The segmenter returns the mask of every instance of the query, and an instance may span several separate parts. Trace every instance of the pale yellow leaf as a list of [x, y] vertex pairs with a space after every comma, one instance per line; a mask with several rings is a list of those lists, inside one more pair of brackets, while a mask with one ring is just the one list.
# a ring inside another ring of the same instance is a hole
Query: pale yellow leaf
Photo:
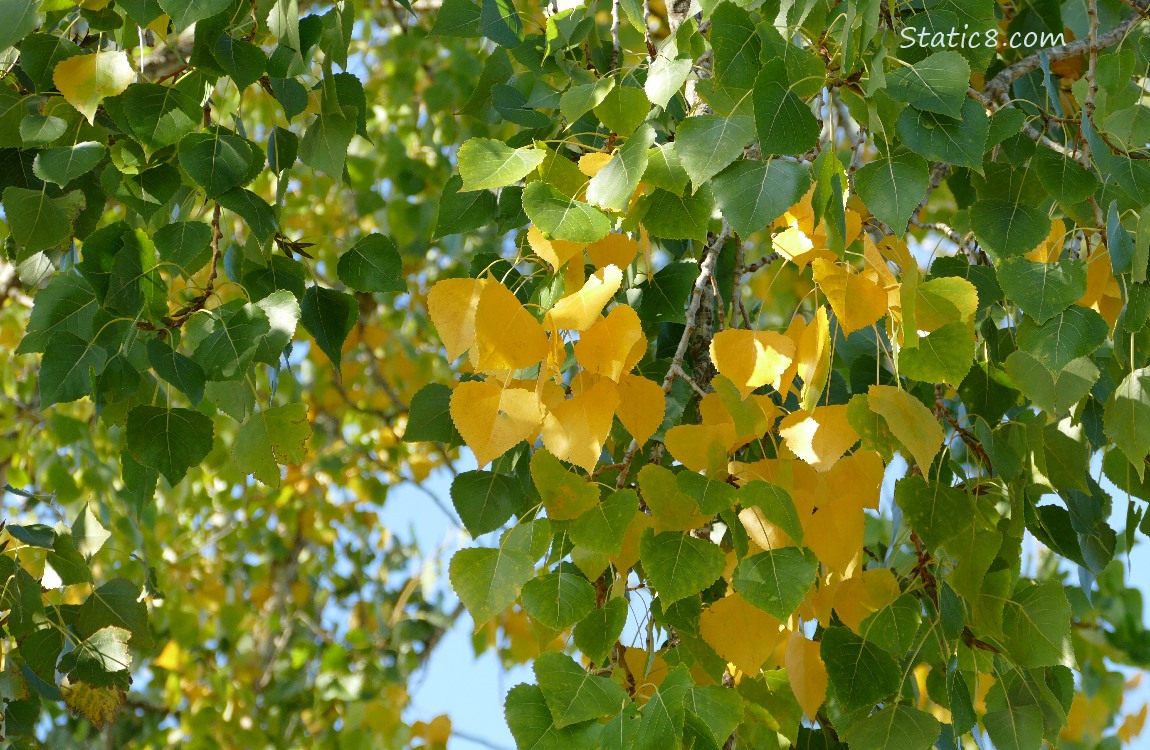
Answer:
[[811, 262], [814, 280], [828, 300], [843, 330], [847, 334], [870, 326], [879, 321], [887, 312], [887, 294], [874, 279], [867, 275], [854, 273], [848, 268], [836, 262], [820, 258]]
[[579, 291], [563, 298], [547, 314], [554, 328], [576, 331], [585, 331], [597, 321], [603, 309], [619, 289], [622, 281], [622, 273], [617, 266], [608, 265], [591, 276]]
[[666, 405], [666, 397], [660, 384], [641, 376], [626, 373], [619, 381], [617, 415], [624, 427], [639, 445], [643, 445], [654, 433], [663, 421]]
[[476, 333], [476, 312], [483, 289], [490, 282], [486, 279], [461, 278], [441, 280], [434, 285], [427, 296], [428, 311], [432, 322], [444, 343], [449, 361], [454, 361], [474, 345]]
[[742, 398], [747, 398], [756, 388], [769, 384], [778, 390], [781, 377], [795, 358], [795, 343], [783, 334], [771, 331], [756, 331], [741, 329], [726, 329], [714, 335], [710, 347], [710, 355], [717, 370], [732, 381], [738, 389]]
[[527, 237], [528, 243], [532, 251], [550, 265], [553, 271], [557, 271], [562, 268], [572, 259], [581, 255], [586, 244], [562, 240], [547, 239], [536, 226], [532, 225], [528, 228]]
[[863, 571], [856, 571], [854, 575], [840, 582], [835, 591], [833, 606], [842, 622], [857, 633], [861, 624], [866, 617], [891, 603], [900, 596], [901, 591], [897, 580], [889, 568], [875, 568]]
[[107, 51], [69, 57], [57, 63], [53, 73], [53, 82], [64, 98], [92, 124], [99, 106], [105, 98], [122, 93], [135, 79], [136, 75], [129, 62], [126, 51]]
[[780, 622], [772, 616], [747, 602], [737, 594], [730, 594], [713, 603], [704, 609], [699, 620], [700, 636], [721, 657], [734, 665], [748, 676], [755, 676], [775, 651], [783, 636]]
[[591, 152], [581, 156], [578, 162], [578, 167], [581, 172], [588, 177], [593, 177], [604, 167], [611, 161], [613, 154], [602, 152]]
[[628, 235], [619, 233], [611, 233], [605, 237], [587, 246], [586, 251], [591, 262], [598, 270], [610, 265], [614, 265], [621, 269], [627, 269], [635, 259], [638, 253], [638, 243]]
[[61, 690], [66, 704], [74, 713], [84, 717], [99, 729], [114, 722], [119, 711], [126, 702], [127, 698], [125, 691], [118, 686], [98, 687], [82, 681], [63, 685]]
[[820, 651], [820, 644], [807, 639], [801, 631], [795, 630], [788, 635], [785, 657], [785, 665], [788, 679], [794, 695], [807, 718], [813, 720], [825, 699], [828, 685], [828, 676]]
[[459, 383], [453, 391], [450, 402], [450, 414], [461, 436], [475, 455], [478, 464], [481, 468], [522, 441], [532, 442], [538, 437], [543, 417], [543, 412], [537, 395], [534, 391], [523, 389], [505, 389], [494, 383], [476, 380]]
[[797, 373], [803, 382], [800, 397], [800, 403], [803, 409], [809, 410], [816, 406], [821, 395], [830, 371], [831, 344], [828, 318], [825, 306], [819, 306], [812, 321], [805, 326], [799, 339], [797, 350]]
[[508, 288], [491, 279], [483, 288], [476, 310], [475, 321], [475, 343], [476, 367], [480, 370], [513, 370], [531, 367], [541, 362], [547, 352], [548, 339], [543, 327], [519, 301]]
[[579, 341], [574, 345], [574, 352], [578, 362], [590, 373], [603, 376], [616, 382], [634, 366], [630, 361], [632, 351], [639, 345], [641, 354], [646, 348], [647, 340], [642, 331], [640, 320], [634, 309], [626, 305], [619, 305], [581, 334]]
[[609, 381], [600, 380], [591, 387], [550, 410], [544, 419], [543, 432], [543, 444], [559, 459], [575, 464], [590, 472], [598, 462], [608, 435], [619, 397], [615, 385]]
[[667, 431], [664, 442], [673, 457], [692, 471], [703, 472], [713, 478], [725, 475], [728, 461], [728, 453], [735, 445], [735, 431], [732, 423], [712, 425], [678, 425]]
[[779, 426], [779, 433], [788, 447], [795, 455], [821, 472], [829, 470], [860, 438], [848, 422], [846, 405], [817, 406], [811, 411], [795, 411], [783, 418]]
[[933, 413], [917, 399], [902, 389], [892, 386], [870, 385], [867, 400], [871, 410], [884, 418], [893, 435], [905, 446], [922, 471], [927, 472], [944, 441], [944, 433]]

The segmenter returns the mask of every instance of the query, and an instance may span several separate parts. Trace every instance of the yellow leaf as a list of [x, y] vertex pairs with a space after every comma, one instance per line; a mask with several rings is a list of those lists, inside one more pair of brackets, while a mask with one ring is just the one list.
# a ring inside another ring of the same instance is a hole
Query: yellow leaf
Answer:
[[741, 329], [726, 329], [714, 335], [710, 347], [710, 355], [717, 370], [733, 382], [738, 389], [741, 397], [745, 398], [757, 388], [769, 384], [778, 390], [781, 377], [795, 358], [795, 343], [783, 334], [771, 331], [756, 331]]
[[933, 413], [917, 399], [902, 389], [892, 386], [870, 385], [867, 400], [871, 411], [883, 417], [894, 436], [905, 446], [922, 471], [927, 472], [944, 441], [944, 433]]
[[160, 654], [153, 662], [153, 666], [172, 671], [179, 671], [187, 662], [187, 655], [175, 640], [170, 640], [162, 650]]
[[818, 406], [810, 411], [795, 411], [783, 418], [779, 426], [779, 433], [788, 447], [795, 455], [821, 472], [829, 470], [860, 438], [848, 422], [846, 405]]
[[427, 730], [424, 736], [430, 745], [436, 745], [445, 746], [451, 735], [452, 723], [450, 718], [445, 713], [434, 718], [431, 722], [427, 724]]
[[543, 444], [558, 458], [579, 466], [590, 472], [598, 462], [611, 427], [613, 417], [619, 398], [616, 388], [610, 381], [600, 380], [588, 389], [550, 410], [544, 419], [543, 432]]
[[1117, 731], [1117, 735], [1122, 742], [1128, 744], [1141, 734], [1144, 728], [1150, 706], [1144, 702], [1141, 708], [1136, 714], [1129, 714], [1125, 716], [1121, 725]]
[[463, 279], [444, 279], [436, 283], [427, 295], [428, 311], [432, 322], [444, 343], [449, 361], [453, 362], [465, 352], [472, 347], [475, 341], [476, 312], [484, 286], [490, 282], [486, 279]]
[[638, 473], [638, 480], [643, 499], [650, 510], [656, 533], [664, 531], [687, 531], [698, 528], [712, 518], [703, 514], [696, 500], [690, 496], [679, 491], [675, 474], [666, 468], [649, 463]]
[[717, 374], [712, 383], [717, 392], [706, 395], [700, 402], [700, 410], [703, 425], [731, 424], [734, 428], [736, 437], [730, 448], [735, 448], [760, 438], [768, 432], [777, 418], [779, 410], [769, 395], [753, 394], [746, 398], [741, 398], [736, 386], [722, 374]]
[[915, 307], [915, 324], [917, 329], [929, 333], [951, 322], [967, 322], [972, 320], [978, 309], [978, 300], [977, 291], [973, 284], [967, 280], [959, 277], [940, 277], [928, 281], [918, 286]]
[[548, 340], [543, 327], [519, 301], [511, 291], [492, 279], [483, 288], [477, 307], [475, 319], [475, 349], [477, 369], [485, 371], [494, 370], [514, 370], [532, 367], [542, 361], [547, 352]]
[[66, 704], [76, 714], [81, 715], [97, 727], [101, 728], [114, 721], [120, 709], [126, 702], [126, 694], [121, 687], [97, 687], [80, 681], [62, 686], [61, 690]]
[[788, 680], [796, 699], [808, 719], [814, 719], [825, 698], [828, 685], [828, 675], [821, 656], [819, 643], [808, 640], [801, 631], [795, 630], [788, 635], [785, 657], [785, 664]]
[[524, 389], [505, 389], [488, 381], [467, 381], [457, 385], [453, 391], [450, 402], [450, 414], [461, 436], [474, 453], [479, 467], [484, 466], [522, 441], [533, 442], [539, 434], [544, 415], [536, 392]]
[[1027, 259], [1035, 262], [1050, 263], [1057, 261], [1063, 248], [1066, 236], [1065, 224], [1061, 218], [1052, 220], [1050, 234], [1040, 245], [1025, 255]]
[[735, 441], [735, 431], [732, 423], [713, 425], [678, 425], [667, 431], [664, 442], [674, 458], [692, 471], [705, 472], [710, 478], [725, 476], [728, 462], [728, 452], [733, 448]]
[[54, 69], [53, 81], [65, 100], [84, 116], [92, 124], [99, 106], [106, 97], [121, 94], [136, 78], [125, 51], [109, 51], [71, 57], [60, 61]]
[[842, 581], [837, 586], [834, 597], [834, 608], [845, 625], [857, 633], [862, 622], [866, 617], [897, 599], [901, 591], [897, 580], [889, 568], [875, 568], [869, 570], [856, 572], [853, 576]]
[[603, 309], [619, 289], [622, 281], [622, 273], [618, 267], [610, 265], [592, 275], [579, 291], [563, 298], [549, 311], [548, 316], [554, 328], [576, 331], [585, 331], [597, 321]]
[[854, 274], [848, 268], [833, 261], [819, 258], [812, 262], [814, 280], [828, 300], [845, 334], [868, 327], [878, 321], [887, 313], [887, 294], [875, 280], [864, 274]]
[[626, 305], [619, 305], [581, 334], [579, 341], [574, 345], [574, 353], [579, 363], [590, 373], [603, 376], [617, 383], [633, 366], [632, 353], [638, 346], [640, 359], [648, 341], [642, 331], [639, 318], [634, 309]]
[[570, 241], [547, 239], [537, 227], [533, 225], [528, 229], [527, 236], [528, 244], [533, 252], [544, 260], [551, 266], [553, 271], [557, 271], [566, 265], [569, 261], [582, 253], [585, 244]]
[[634, 678], [635, 684], [635, 690], [634, 697], [637, 704], [642, 705], [648, 701], [662, 682], [670, 670], [661, 652], [657, 652], [652, 656], [647, 650], [630, 647], [625, 647], [623, 654], [623, 659], [626, 666], [626, 670], [618, 669], [612, 671], [616, 676], [625, 680], [631, 679], [627, 675]]
[[619, 401], [616, 412], [621, 423], [639, 445], [643, 445], [654, 433], [662, 423], [666, 406], [666, 397], [660, 385], [642, 376], [627, 374], [621, 378], [617, 389]]
[[613, 264], [622, 270], [628, 268], [634, 260], [638, 252], [638, 243], [628, 235], [619, 233], [611, 233], [605, 237], [587, 246], [586, 251], [591, 262], [597, 270]]
[[705, 608], [700, 616], [699, 625], [701, 638], [721, 657], [734, 665], [749, 676], [755, 676], [771, 656], [782, 639], [781, 623], [772, 616], [747, 602], [737, 594], [731, 594], [722, 598]]
[[738, 517], [752, 542], [762, 550], [766, 551], [796, 545], [786, 532], [767, 519], [761, 509], [753, 506], [743, 508], [739, 513]]
[[816, 406], [829, 375], [831, 350], [828, 318], [825, 306], [820, 306], [816, 312], [814, 318], [803, 330], [797, 346], [797, 373], [803, 382], [800, 397], [800, 403], [803, 409], [809, 410]]
[[591, 152], [581, 156], [578, 162], [578, 167], [581, 172], [588, 177], [594, 177], [606, 164], [610, 162], [613, 156], [612, 154], [603, 152]]
[[830, 472], [816, 476], [813, 489], [808, 479], [796, 471], [794, 484], [790, 491], [804, 528], [803, 541], [830, 570], [847, 577], [861, 554], [865, 527], [865, 508], [876, 509], [883, 473], [882, 459], [872, 451], [859, 451], [838, 462]]
[[531, 475], [549, 518], [553, 520], [570, 520], [578, 517], [598, 504], [600, 499], [598, 487], [569, 470], [553, 455], [545, 450], [540, 450], [533, 455], [530, 462]]
[[824, 247], [816, 247], [811, 238], [795, 226], [790, 226], [773, 237], [771, 246], [774, 251], [801, 268], [818, 259], [830, 261], [837, 257], [834, 253]]

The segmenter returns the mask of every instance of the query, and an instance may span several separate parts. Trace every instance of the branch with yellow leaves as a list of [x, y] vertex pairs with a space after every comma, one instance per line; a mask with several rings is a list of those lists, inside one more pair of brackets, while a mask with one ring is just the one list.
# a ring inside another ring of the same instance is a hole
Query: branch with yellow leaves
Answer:
[[[700, 264], [700, 271], [693, 285], [689, 302], [685, 317], [685, 326], [671, 363], [663, 380], [662, 387], [665, 396], [670, 394], [674, 381], [678, 377], [683, 377], [689, 381], [698, 394], [701, 390], [687, 375], [683, 365], [690, 342], [697, 325], [697, 321], [703, 297], [713, 280], [719, 254], [731, 233], [731, 226], [724, 219], [721, 231], [705, 249]], [[634, 458], [641, 446], [633, 439], [625, 454], [616, 485], [619, 488], [625, 487]]]

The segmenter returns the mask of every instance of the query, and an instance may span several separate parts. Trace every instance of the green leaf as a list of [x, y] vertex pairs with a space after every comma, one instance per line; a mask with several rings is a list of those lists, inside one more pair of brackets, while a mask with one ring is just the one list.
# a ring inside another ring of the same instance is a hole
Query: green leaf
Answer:
[[1104, 434], [1116, 444], [1129, 461], [1140, 478], [1144, 477], [1146, 455], [1150, 454], [1150, 368], [1135, 369], [1125, 377], [1111, 395], [1106, 404], [1104, 415]]
[[678, 56], [673, 58], [661, 52], [650, 65], [644, 86], [644, 90], [651, 103], [659, 107], [666, 108], [671, 99], [680, 91], [687, 79], [693, 67], [693, 61], [689, 55]]
[[715, 77], [722, 86], [732, 89], [748, 90], [753, 87], [761, 66], [760, 57], [762, 43], [754, 23], [748, 11], [733, 3], [720, 3], [711, 16], [710, 40], [714, 56]]
[[697, 265], [693, 262], [670, 263], [646, 280], [641, 287], [642, 295], [638, 308], [639, 315], [645, 327], [663, 323], [685, 324], [684, 309], [693, 284], [698, 274]]
[[177, 143], [185, 136], [199, 129], [203, 122], [203, 110], [194, 98], [179, 88], [149, 83], [133, 83], [119, 96], [105, 103], [111, 110], [118, 106], [123, 112], [126, 123], [132, 135], [146, 148], [155, 151]]
[[[189, 277], [205, 266], [210, 260], [212, 253], [210, 244], [212, 235], [212, 228], [204, 222], [189, 221], [168, 224], [157, 230], [153, 236], [153, 241], [162, 264], [170, 264], [184, 276]], [[170, 273], [173, 269], [170, 267], [163, 269]]]
[[92, 393], [92, 371], [99, 372], [105, 364], [106, 354], [103, 349], [69, 332], [61, 331], [48, 342], [43, 355], [40, 372], [40, 408], [46, 408], [54, 404], [74, 401]]
[[801, 543], [804, 535], [799, 516], [792, 499], [786, 490], [763, 481], [756, 480], [745, 483], [738, 493], [738, 502], [743, 507], [758, 507], [766, 519], [780, 528], [796, 543]]
[[353, 296], [339, 291], [312, 285], [307, 289], [301, 304], [301, 319], [304, 326], [312, 336], [317, 346], [327, 355], [337, 372], [341, 372], [341, 360], [342, 348], [358, 317], [358, 304]]
[[899, 354], [899, 369], [901, 374], [918, 381], [928, 383], [946, 382], [957, 387], [964, 380], [970, 369], [976, 350], [976, 338], [968, 323], [956, 322], [946, 324], [918, 340], [916, 347], [901, 350]]
[[17, 354], [43, 352], [49, 342], [62, 333], [69, 333], [82, 338], [90, 337], [94, 316], [99, 306], [93, 289], [75, 268], [54, 275], [48, 285], [36, 294], [24, 337], [16, 349]]
[[794, 155], [805, 153], [817, 145], [820, 131], [818, 122], [808, 105], [793, 92], [787, 74], [786, 65], [782, 59], [772, 59], [763, 66], [756, 79], [752, 96], [761, 151], [764, 156], [773, 154]]
[[567, 655], [552, 651], [541, 654], [536, 660], [533, 667], [538, 683], [556, 726], [560, 728], [585, 721], [614, 715], [631, 700], [622, 687], [608, 678], [596, 676], [589, 673]]
[[0, 18], [4, 18], [4, 23], [0, 28], [0, 52], [13, 46], [28, 34], [40, 25], [40, 17], [37, 11], [39, 4], [31, 0], [0, 0]]
[[941, 725], [932, 715], [908, 706], [896, 704], [888, 707], [850, 726], [843, 736], [848, 742], [851, 750], [886, 750], [894, 748], [901, 750], [930, 750], [941, 733]]
[[981, 172], [989, 129], [989, 120], [982, 105], [972, 99], [967, 99], [962, 107], [961, 120], [908, 107], [904, 109], [896, 124], [899, 137], [906, 146], [929, 161], [942, 161]]
[[462, 182], [461, 191], [466, 192], [501, 187], [519, 182], [542, 163], [545, 156], [544, 152], [533, 147], [526, 147], [514, 149], [497, 140], [477, 137], [469, 139], [459, 150], [457, 162]]
[[206, 376], [202, 367], [194, 360], [180, 353], [167, 344], [157, 339], [153, 339], [147, 342], [147, 352], [149, 361], [156, 374], [186, 395], [194, 406], [203, 398]]
[[922, 476], [912, 475], [900, 479], [895, 486], [895, 501], [903, 513], [904, 519], [919, 536], [928, 549], [935, 550], [967, 529], [973, 522], [975, 511], [974, 499], [963, 490], [936, 483], [928, 483]]
[[1043, 713], [1035, 697], [1025, 690], [1009, 689], [1022, 680], [999, 680], [992, 686], [986, 697], [987, 711], [983, 719], [988, 735], [996, 750], [1038, 750], [1043, 743]]
[[634, 490], [626, 489], [616, 491], [577, 518], [570, 528], [571, 540], [577, 545], [589, 551], [612, 555], [619, 554], [629, 524], [638, 510], [638, 497]]
[[467, 530], [474, 538], [499, 528], [510, 519], [522, 498], [522, 491], [517, 480], [509, 476], [488, 471], [470, 471], [461, 473], [452, 480], [450, 493], [455, 509]]
[[1099, 313], [1089, 308], [1074, 305], [1040, 325], [1027, 314], [1017, 326], [1017, 343], [1019, 348], [1029, 353], [1055, 375], [1061, 372], [1071, 361], [1091, 354], [1105, 341], [1109, 331], [1109, 326]]
[[648, 154], [648, 165], [643, 177], [643, 181], [656, 188], [662, 189], [677, 195], [682, 195], [689, 181], [689, 177], [682, 165], [676, 150], [674, 142], [668, 142], [651, 149]]
[[1074, 160], [1049, 148], [1040, 146], [1031, 159], [1031, 163], [1043, 187], [1065, 208], [1071, 207], [1085, 200], [1095, 193], [1099, 185], [1097, 177]]
[[647, 576], [665, 606], [703, 590], [719, 578], [725, 565], [725, 557], [719, 547], [710, 542], [684, 533], [668, 532], [656, 534], [647, 529], [640, 540], [640, 558]]
[[229, 380], [240, 379], [246, 376], [248, 366], [254, 357], [261, 338], [270, 332], [270, 325], [266, 314], [259, 306], [251, 304], [232, 303], [209, 313], [200, 313], [195, 317], [205, 322], [204, 327], [207, 332], [195, 347], [192, 357], [201, 367], [209, 380]]
[[47, 149], [37, 154], [33, 164], [33, 171], [40, 179], [63, 186], [80, 176], [94, 169], [104, 157], [106, 150], [103, 144], [87, 140], [70, 147], [60, 147]]
[[269, 487], [278, 488], [280, 484], [280, 464], [302, 464], [307, 454], [307, 442], [311, 435], [311, 426], [308, 420], [308, 407], [303, 402], [276, 407], [266, 408], [251, 415], [241, 426], [236, 435], [232, 450], [232, 454], [238, 468], [246, 474], [254, 474], [257, 479]]
[[849, 713], [861, 709], [870, 707], [887, 699], [899, 689], [901, 673], [898, 665], [889, 653], [877, 646], [864, 640], [845, 627], [834, 626], [826, 629], [823, 634], [820, 652], [827, 670], [830, 688], [838, 698], [843, 710]]
[[78, 551], [69, 530], [60, 523], [52, 550], [47, 553], [45, 562], [44, 585], [48, 588], [56, 588], [60, 586], [69, 586], [80, 583], [91, 583], [93, 579], [84, 556]]
[[597, 738], [601, 727], [597, 722], [589, 721], [561, 728], [556, 725], [543, 693], [537, 685], [518, 684], [508, 692], [505, 702], [505, 719], [518, 748], [532, 748], [536, 750], [593, 750], [598, 746]]
[[280, 174], [285, 170], [293, 166], [298, 154], [299, 142], [295, 134], [289, 130], [276, 125], [268, 136], [267, 147], [267, 157], [269, 166], [275, 174]]
[[109, 626], [99, 630], [89, 636], [61, 659], [58, 667], [59, 671], [69, 675], [70, 680], [100, 686], [107, 686], [120, 683], [115, 676], [130, 669], [132, 658], [128, 649], [129, 631], [119, 627]]
[[594, 113], [604, 125], [620, 137], [628, 137], [645, 121], [650, 111], [650, 105], [644, 90], [633, 86], [616, 85], [599, 104], [594, 107]]
[[670, 671], [648, 701], [640, 710], [641, 721], [639, 735], [638, 750], [663, 750], [679, 747], [685, 723], [685, 702], [692, 686], [690, 674], [685, 664], [679, 664]]
[[859, 633], [864, 639], [881, 647], [893, 655], [906, 654], [912, 647], [922, 621], [920, 601], [912, 594], [904, 594], [892, 602], [864, 618], [859, 626]]
[[557, 631], [568, 628], [586, 617], [595, 608], [595, 591], [591, 584], [580, 574], [562, 571], [548, 573], [525, 583], [522, 588], [521, 598], [524, 610], [536, 620], [547, 627]]
[[462, 178], [457, 175], [451, 177], [445, 185], [440, 201], [433, 239], [437, 239], [454, 234], [470, 232], [492, 221], [497, 212], [497, 197], [489, 191], [479, 191], [467, 193], [461, 192]]
[[257, 82], [267, 69], [268, 59], [262, 49], [248, 41], [234, 37], [225, 33], [216, 42], [213, 52], [216, 59], [240, 91]]
[[732, 584], [736, 592], [753, 605], [767, 612], [779, 620], [786, 620], [802, 602], [817, 577], [818, 559], [808, 550], [796, 547], [786, 547], [752, 555], [740, 561], [733, 574]]
[[76, 614], [76, 632], [82, 638], [88, 638], [102, 629], [111, 626], [124, 629], [132, 635], [128, 643], [134, 648], [148, 650], [155, 647], [148, 624], [147, 607], [140, 599], [140, 588], [125, 578], [114, 578], [91, 592]]
[[903, 153], [897, 155], [880, 158], [860, 168], [855, 175], [855, 183], [860, 196], [874, 215], [886, 224], [900, 237], [904, 235], [910, 218], [924, 197], [929, 183], [929, 172], [927, 163], [922, 157], [912, 153]]
[[615, 85], [615, 78], [605, 77], [592, 83], [572, 86], [563, 93], [560, 99], [560, 113], [570, 123], [574, 123], [585, 114], [601, 104]]
[[675, 480], [678, 490], [694, 499], [703, 513], [707, 515], [716, 515], [729, 509], [735, 502], [737, 495], [737, 490], [728, 483], [716, 480], [712, 480], [701, 474], [689, 471], [684, 471], [676, 475]]
[[479, 25], [481, 11], [480, 6], [469, 0], [446, 0], [435, 15], [435, 19], [430, 34], [436, 35], [467, 38], [480, 36]]
[[337, 272], [340, 280], [350, 288], [363, 292], [403, 292], [407, 290], [407, 284], [403, 273], [402, 260], [394, 243], [390, 238], [378, 233], [372, 233], [358, 239], [354, 245], [338, 259]]
[[693, 744], [694, 748], [710, 748], [720, 750], [742, 721], [744, 714], [743, 700], [736, 691], [719, 685], [693, 686], [688, 692], [684, 701], [686, 712], [686, 728], [700, 738]]
[[440, 442], [453, 446], [462, 445], [463, 441], [455, 427], [449, 411], [450, 405], [451, 388], [441, 383], [429, 383], [413, 396], [410, 405], [410, 414], [403, 438], [403, 442], [421, 442], [425, 441]]
[[72, 536], [77, 551], [85, 557], [89, 558], [97, 553], [111, 536], [111, 532], [104, 528], [99, 519], [92, 510], [90, 504], [86, 503], [82, 511], [78, 514], [71, 527]]
[[172, 18], [174, 32], [180, 32], [197, 22], [214, 16], [226, 10], [230, 4], [228, 0], [157, 0], [160, 6], [167, 15]]
[[626, 211], [631, 199], [647, 167], [650, 148], [656, 137], [653, 128], [648, 125], [642, 125], [615, 154], [611, 160], [591, 179], [587, 186], [586, 197], [590, 204], [619, 211]]
[[1033, 668], [1063, 665], [1072, 669], [1076, 667], [1071, 636], [1071, 611], [1061, 582], [1056, 579], [1039, 584], [1027, 585], [1006, 602], [1003, 619], [1006, 650], [1019, 666]]
[[723, 170], [742, 154], [745, 147], [755, 140], [755, 121], [749, 116], [722, 117], [714, 115], [702, 115], [687, 118], [680, 123], [675, 135], [676, 151], [696, 190], [701, 185]]
[[299, 145], [299, 158], [306, 165], [323, 172], [338, 183], [342, 180], [348, 148], [356, 132], [356, 114], [352, 108], [345, 107], [339, 112], [326, 112], [320, 115], [307, 129]]
[[523, 208], [530, 220], [548, 237], [554, 239], [589, 243], [601, 239], [609, 233], [612, 225], [610, 219], [602, 212], [586, 203], [572, 200], [544, 181], [534, 181], [523, 190]]
[[978, 201], [970, 208], [970, 225], [980, 245], [995, 262], [1005, 258], [1023, 256], [1035, 248], [1050, 234], [1051, 222], [1046, 210], [1037, 206], [996, 199]]
[[534, 569], [534, 560], [524, 540], [532, 533], [532, 524], [525, 524], [514, 528], [506, 534], [498, 548], [470, 548], [457, 551], [449, 564], [449, 578], [453, 590], [470, 613], [477, 629], [516, 601], [521, 586], [531, 579]]
[[1087, 289], [1087, 279], [1086, 264], [1081, 260], [1069, 259], [1052, 263], [1033, 262], [1023, 257], [1013, 257], [1003, 260], [998, 266], [1000, 283], [1007, 298], [1020, 306], [1020, 308], [1039, 323], [1043, 323], [1064, 310], [1085, 294]]
[[709, 185], [703, 185], [690, 196], [680, 196], [665, 190], [658, 189], [644, 197], [641, 210], [642, 223], [652, 236], [667, 239], [674, 239], [706, 241], [714, 203], [714, 199]]
[[576, 625], [573, 632], [573, 639], [576, 647], [593, 663], [599, 665], [604, 664], [619, 638], [626, 622], [628, 611], [627, 601], [622, 597], [616, 597], [606, 602], [603, 608], [594, 610]]
[[22, 250], [19, 258], [25, 258], [37, 252], [52, 249], [64, 243], [71, 236], [73, 221], [84, 207], [85, 199], [81, 192], [73, 191], [57, 198], [49, 198], [46, 190], [31, 190], [15, 187], [8, 187], [3, 191], [2, 199], [5, 218], [8, 222], [12, 238]]
[[517, 47], [524, 40], [524, 32], [522, 20], [514, 5], [513, 0], [482, 0], [478, 28], [479, 33], [501, 46], [509, 48]]
[[911, 66], [897, 68], [887, 74], [887, 89], [895, 98], [908, 103], [921, 110], [939, 113], [954, 118], [960, 118], [970, 78], [970, 67], [966, 60], [955, 51], [945, 51], [933, 54]]
[[250, 190], [240, 188], [236, 188], [218, 196], [216, 200], [224, 208], [240, 216], [246, 223], [252, 234], [261, 242], [267, 241], [275, 234], [278, 225], [275, 212], [269, 204]]
[[186, 409], [148, 406], [136, 406], [128, 414], [126, 432], [128, 449], [134, 459], [143, 465], [158, 470], [173, 486], [179, 483], [191, 467], [200, 464], [212, 449], [214, 429], [210, 418], [198, 412]]
[[723, 215], [739, 236], [746, 237], [767, 227], [806, 194], [812, 182], [809, 165], [778, 159], [771, 159], [764, 162], [752, 160], [741, 160], [722, 172], [714, 181], [715, 198]]

